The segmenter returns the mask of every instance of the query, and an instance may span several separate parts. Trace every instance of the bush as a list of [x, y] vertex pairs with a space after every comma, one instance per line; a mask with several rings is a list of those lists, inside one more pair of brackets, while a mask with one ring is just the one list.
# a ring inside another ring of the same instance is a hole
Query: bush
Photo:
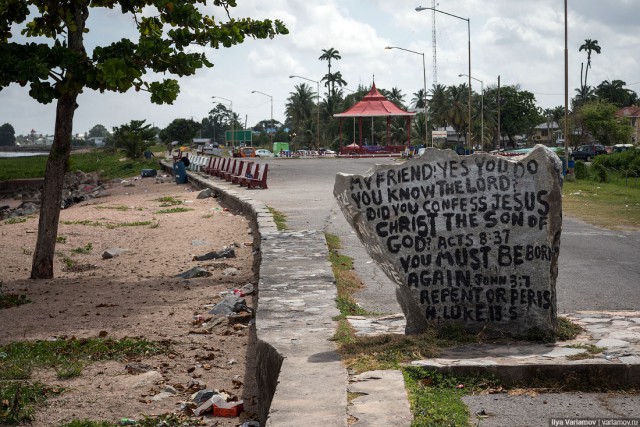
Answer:
[[604, 166], [600, 164], [595, 164], [591, 166], [593, 170], [595, 174], [595, 175], [599, 182], [606, 182], [608, 178], [608, 169]]
[[576, 161], [575, 164], [574, 170], [576, 179], [581, 180], [590, 178], [589, 177], [589, 173], [588, 168], [584, 162], [582, 161]]
[[593, 166], [601, 166], [605, 168], [618, 170], [619, 171], [632, 171], [636, 174], [640, 174], [640, 149], [633, 149], [627, 151], [600, 156], [596, 157], [593, 162]]

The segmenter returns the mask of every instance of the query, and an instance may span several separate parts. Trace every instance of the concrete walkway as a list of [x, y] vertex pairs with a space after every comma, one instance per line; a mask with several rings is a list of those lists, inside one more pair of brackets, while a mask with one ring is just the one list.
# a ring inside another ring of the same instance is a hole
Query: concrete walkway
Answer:
[[[258, 382], [260, 386], [261, 418], [266, 426], [322, 425], [327, 426], [409, 426], [412, 419], [400, 371], [375, 371], [349, 377], [341, 362], [331, 338], [335, 330], [335, 284], [327, 258], [328, 253], [322, 232], [313, 230], [277, 231], [267, 207], [256, 200], [260, 195], [217, 179], [189, 172], [190, 180], [198, 186], [212, 188], [223, 203], [256, 219], [255, 245], [259, 247], [261, 258], [256, 329], [258, 341]], [[611, 385], [640, 386], [640, 312], [578, 312], [567, 317], [585, 326], [585, 332], [573, 342], [550, 346], [539, 344], [519, 344], [508, 347], [502, 346], [476, 345], [444, 352], [436, 359], [413, 361], [415, 365], [456, 372], [492, 372], [505, 380], [526, 379], [539, 374], [560, 376], [572, 373], [593, 381], [605, 379]], [[404, 317], [400, 314], [377, 318], [352, 317], [348, 320], [360, 335], [371, 335], [404, 332]], [[521, 425], [549, 425], [546, 416], [532, 411]], [[504, 419], [495, 416], [493, 424], [483, 415], [476, 421], [481, 425], [501, 425]], [[583, 356], [591, 344], [604, 349], [599, 354]], [[469, 400], [472, 410], [486, 403]], [[347, 403], [347, 391], [357, 396]]]

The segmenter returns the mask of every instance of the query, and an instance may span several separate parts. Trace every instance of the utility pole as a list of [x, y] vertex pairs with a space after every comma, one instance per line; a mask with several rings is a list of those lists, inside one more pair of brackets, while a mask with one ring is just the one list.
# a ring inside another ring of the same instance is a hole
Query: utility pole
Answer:
[[498, 136], [497, 149], [499, 150], [501, 147], [501, 119], [500, 121], [501, 113], [501, 106], [500, 85], [500, 76], [498, 76], [498, 98], [497, 103], [498, 107], [497, 122], [498, 132]]

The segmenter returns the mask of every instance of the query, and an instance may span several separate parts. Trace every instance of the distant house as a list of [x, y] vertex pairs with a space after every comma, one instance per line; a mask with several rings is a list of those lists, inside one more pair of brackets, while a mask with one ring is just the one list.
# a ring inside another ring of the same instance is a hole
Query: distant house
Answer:
[[535, 143], [545, 143], [549, 144], [554, 143], [558, 139], [558, 135], [561, 131], [558, 123], [554, 122], [545, 122], [538, 125], [534, 128], [534, 134], [533, 136]]
[[640, 141], [640, 107], [636, 106], [630, 106], [628, 107], [624, 107], [616, 112], [616, 117], [620, 118], [624, 117], [629, 119], [630, 123], [634, 130], [631, 139], [631, 143], [636, 144]]

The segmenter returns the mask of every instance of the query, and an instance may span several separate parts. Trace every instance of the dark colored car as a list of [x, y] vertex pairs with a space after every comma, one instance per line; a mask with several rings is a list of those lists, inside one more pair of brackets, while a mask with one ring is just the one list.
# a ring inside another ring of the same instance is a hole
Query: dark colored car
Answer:
[[607, 154], [605, 147], [603, 145], [595, 144], [588, 145], [583, 145], [578, 147], [571, 155], [571, 159], [576, 160], [590, 161], [598, 155]]

